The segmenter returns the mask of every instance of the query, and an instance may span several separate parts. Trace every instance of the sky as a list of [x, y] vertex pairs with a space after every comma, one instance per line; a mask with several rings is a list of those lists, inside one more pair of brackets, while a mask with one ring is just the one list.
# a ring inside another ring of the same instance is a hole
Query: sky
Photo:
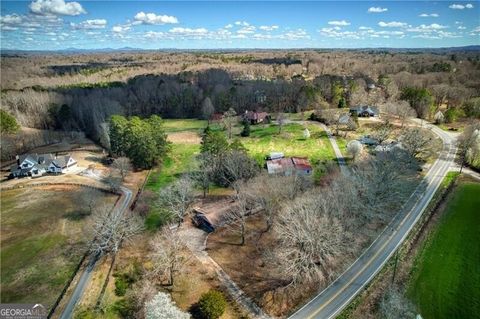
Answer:
[[473, 45], [480, 45], [480, 1], [311, 1], [307, 2], [297, 1], [132, 1], [73, 1], [57, 0], [5, 1], [1, 0], [0, 36], [0, 49], [43, 50], [56, 50], [69, 48], [90, 49], [111, 48], [116, 49], [126, 47], [150, 49], [293, 48], [374, 48], [378, 47], [407, 48], [442, 47]]

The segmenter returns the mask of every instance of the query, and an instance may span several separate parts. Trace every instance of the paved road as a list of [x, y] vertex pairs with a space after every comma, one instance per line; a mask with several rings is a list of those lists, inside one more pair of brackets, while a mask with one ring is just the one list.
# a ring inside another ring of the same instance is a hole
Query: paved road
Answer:
[[[75, 308], [77, 304], [81, 299], [83, 295], [85, 288], [90, 280], [95, 266], [98, 259], [98, 256], [91, 256], [87, 266], [82, 273], [66, 307], [60, 317], [60, 319], [69, 319], [73, 317], [73, 313]], [[124, 213], [127, 209], [129, 204], [132, 197], [132, 192], [127, 188], [121, 187], [122, 196], [119, 202], [115, 208]]]
[[293, 319], [314, 318], [328, 319], [336, 317], [364, 287], [381, 269], [405, 239], [424, 211], [438, 188], [453, 162], [455, 154], [454, 137], [438, 128], [425, 123], [422, 125], [428, 127], [443, 140], [444, 146], [440, 156], [427, 173], [424, 180], [425, 188], [419, 187], [408, 200], [401, 211], [362, 255], [335, 281], [289, 318]]

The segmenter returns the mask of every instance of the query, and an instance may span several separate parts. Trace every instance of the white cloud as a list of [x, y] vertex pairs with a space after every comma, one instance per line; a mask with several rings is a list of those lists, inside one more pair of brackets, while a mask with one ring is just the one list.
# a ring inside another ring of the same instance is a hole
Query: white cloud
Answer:
[[334, 21], [329, 21], [328, 23], [329, 25], [342, 26], [347, 26], [351, 24], [345, 20], [336, 20]]
[[450, 9], [459, 10], [467, 9], [471, 9], [475, 7], [471, 4], [469, 3], [465, 5], [461, 4], [453, 4], [449, 6]]
[[252, 26], [247, 26], [243, 27], [236, 32], [239, 34], [251, 34], [255, 33], [256, 27]]
[[285, 33], [278, 36], [278, 38], [286, 40], [293, 41], [304, 39], [310, 39], [310, 35], [303, 29], [297, 29], [295, 30], [289, 31]]
[[125, 32], [129, 30], [130, 30], [131, 27], [128, 25], [117, 25], [113, 27], [112, 28], [112, 32], [117, 33], [115, 34], [120, 34]]
[[208, 30], [204, 28], [195, 28], [197, 29], [178, 27], [176, 27], [169, 30], [170, 34], [171, 33], [183, 35], [206, 35], [208, 32]]
[[225, 29], [229, 29], [233, 27], [233, 25], [231, 24], [226, 24], [228, 25], [224, 26]]
[[174, 24], [178, 23], [178, 19], [177, 18], [173, 16], [163, 15], [157, 15], [154, 13], [146, 13], [142, 11], [142, 12], [137, 13], [134, 18], [135, 21], [145, 24], [153, 25]]
[[436, 13], [426, 14], [428, 13], [423, 13], [418, 16], [420, 17], [438, 17], [440, 16]]
[[260, 26], [259, 29], [265, 31], [271, 31], [275, 30], [279, 28], [280, 27], [276, 25], [272, 25], [270, 26]]
[[19, 29], [17, 27], [13, 27], [8, 25], [2, 25], [1, 28], [1, 30], [6, 31], [15, 31]]
[[427, 32], [431, 32], [447, 28], [449, 27], [442, 25], [434, 23], [434, 24], [427, 25], [423, 24], [417, 27], [409, 28], [408, 27], [407, 31], [412, 32], [421, 32], [425, 33]]
[[250, 24], [248, 22], [244, 21], [236, 21], [234, 24], [238, 26], [249, 26]]
[[370, 7], [368, 10], [369, 13], [380, 13], [388, 11], [388, 9], [387, 8], [377, 7]]
[[371, 27], [361, 26], [360, 25], [359, 30], [371, 30], [372, 28]]
[[16, 14], [12, 14], [10, 15], [1, 16], [0, 19], [0, 23], [4, 24], [8, 24], [12, 25], [19, 24], [23, 21], [22, 17]]
[[70, 26], [75, 29], [104, 29], [107, 24], [107, 20], [103, 19], [94, 19], [90, 20], [86, 20], [81, 22], [77, 24], [73, 23], [70, 23]]
[[457, 30], [458, 29], [460, 30], [464, 30], [467, 28], [463, 26], [458, 26]]
[[406, 23], [394, 21], [390, 22], [385, 22], [381, 21], [377, 24], [381, 27], [406, 27], [407, 25]]
[[86, 14], [86, 12], [83, 8], [80, 3], [76, 2], [67, 2], [67, 3], [63, 0], [34, 0], [29, 6], [31, 12], [35, 14], [42, 15], [63, 15], [74, 16], [82, 14]]

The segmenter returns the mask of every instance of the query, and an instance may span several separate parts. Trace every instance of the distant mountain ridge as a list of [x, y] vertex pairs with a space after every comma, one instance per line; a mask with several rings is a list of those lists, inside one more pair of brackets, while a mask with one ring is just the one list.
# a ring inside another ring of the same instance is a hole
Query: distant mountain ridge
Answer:
[[150, 52], [154, 51], [179, 52], [230, 52], [253, 51], [289, 51], [294, 50], [298, 51], [307, 50], [336, 51], [379, 51], [402, 52], [416, 52], [420, 51], [425, 52], [429, 52], [476, 51], [480, 51], [480, 45], [467, 45], [469, 46], [449, 47], [427, 48], [392, 48], [388, 47], [362, 48], [273, 48], [269, 49], [265, 48], [235, 48], [229, 49], [225, 48], [207, 49], [183, 49], [173, 48], [151, 49], [146, 49], [130, 47], [114, 48], [85, 49], [72, 47], [58, 50], [28, 50], [6, 49], [0, 49], [1, 54], [11, 55], [12, 54], [30, 54], [54, 53], [63, 54], [74, 53], [123, 52]]

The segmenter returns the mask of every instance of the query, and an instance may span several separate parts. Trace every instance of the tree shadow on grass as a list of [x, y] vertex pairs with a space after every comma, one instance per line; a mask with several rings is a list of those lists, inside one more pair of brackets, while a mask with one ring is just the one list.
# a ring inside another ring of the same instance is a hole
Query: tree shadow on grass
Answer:
[[62, 217], [67, 219], [71, 221], [77, 221], [82, 220], [91, 215], [89, 212], [78, 210], [74, 210], [76, 211], [69, 212], [63, 215]]

